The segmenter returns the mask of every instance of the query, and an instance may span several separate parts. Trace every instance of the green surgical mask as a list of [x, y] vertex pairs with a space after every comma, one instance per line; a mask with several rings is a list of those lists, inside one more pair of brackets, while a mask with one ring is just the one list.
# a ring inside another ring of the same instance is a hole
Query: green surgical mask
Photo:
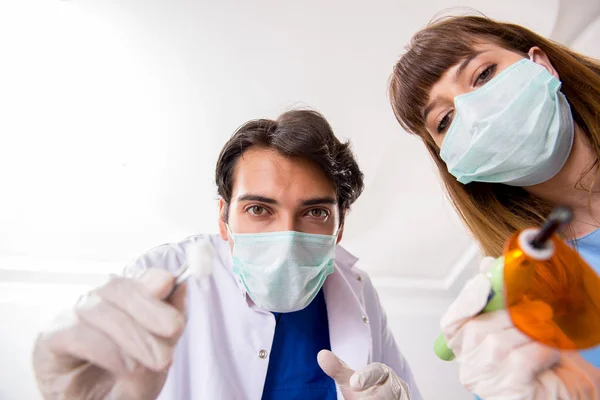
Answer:
[[561, 83], [543, 67], [526, 58], [508, 67], [479, 89], [455, 98], [455, 115], [441, 147], [440, 157], [444, 160], [450, 173], [461, 183], [480, 182], [502, 183], [513, 186], [527, 186], [539, 184], [552, 178], [564, 165], [570, 154], [574, 136], [573, 120], [569, 105], [564, 95], [559, 91]]
[[229, 234], [233, 241], [233, 273], [240, 278], [248, 294], [255, 304], [269, 311], [287, 313], [303, 309], [311, 303], [323, 285], [326, 277], [334, 271], [335, 246], [337, 241], [337, 235], [327, 235], [313, 234], [290, 231], [248, 234], [232, 234], [227, 225]]

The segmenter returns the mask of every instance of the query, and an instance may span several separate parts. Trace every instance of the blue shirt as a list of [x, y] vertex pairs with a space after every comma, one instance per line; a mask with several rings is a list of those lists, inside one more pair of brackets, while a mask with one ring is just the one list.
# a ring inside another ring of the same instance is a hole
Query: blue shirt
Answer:
[[331, 350], [328, 325], [327, 310], [322, 289], [315, 298], [305, 309], [291, 313], [273, 313], [276, 319], [276, 326], [262, 399], [267, 400], [281, 399], [290, 400], [303, 400], [308, 399], [333, 400], [337, 398], [335, 382], [323, 372], [317, 362], [317, 353], [323, 349]]
[[[597, 274], [600, 274], [600, 229], [593, 232], [574, 241], [573, 245], [577, 249], [584, 260], [595, 270]], [[593, 348], [581, 351], [580, 353], [584, 359], [586, 359], [591, 364], [600, 369], [600, 346], [598, 346]]]

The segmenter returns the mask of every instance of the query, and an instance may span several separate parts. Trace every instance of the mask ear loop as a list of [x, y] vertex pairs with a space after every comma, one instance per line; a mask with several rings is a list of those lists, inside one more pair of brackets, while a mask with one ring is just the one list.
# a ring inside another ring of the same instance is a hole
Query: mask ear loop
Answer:
[[337, 229], [332, 236], [336, 237], [335, 238], [335, 242], [337, 243], [338, 237], [343, 225], [341, 224], [340, 224]]
[[529, 53], [528, 51], [528, 56], [530, 61], [535, 62], [534, 60], [534, 56], [532, 51], [530, 51]]
[[229, 237], [233, 242], [234, 240], [234, 238], [228, 223], [225, 223], [227, 232]]

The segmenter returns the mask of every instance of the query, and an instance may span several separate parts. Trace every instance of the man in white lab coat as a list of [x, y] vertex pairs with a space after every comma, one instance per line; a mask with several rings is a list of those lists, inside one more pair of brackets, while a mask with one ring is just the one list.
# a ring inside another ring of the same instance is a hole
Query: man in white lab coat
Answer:
[[[38, 337], [34, 352], [34, 368], [40, 389], [46, 398], [109, 399], [336, 399], [421, 399], [409, 367], [398, 349], [374, 289], [367, 275], [356, 266], [357, 259], [337, 244], [342, 239], [345, 214], [363, 190], [363, 177], [347, 143], [338, 142], [326, 120], [316, 112], [300, 110], [287, 112], [275, 120], [255, 120], [242, 125], [223, 148], [217, 164], [216, 181], [220, 198], [220, 235], [194, 236], [181, 242], [155, 247], [126, 268], [125, 277], [116, 277], [83, 297], [71, 311], [58, 317], [54, 325]], [[174, 289], [174, 273], [191, 258], [198, 244], [210, 249], [211, 276], [193, 277]]]

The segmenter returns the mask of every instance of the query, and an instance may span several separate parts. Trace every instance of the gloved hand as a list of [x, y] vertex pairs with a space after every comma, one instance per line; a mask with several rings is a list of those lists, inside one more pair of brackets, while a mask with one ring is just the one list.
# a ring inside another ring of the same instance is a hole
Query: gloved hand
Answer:
[[321, 350], [317, 357], [318, 362], [323, 371], [337, 383], [345, 400], [410, 400], [410, 395], [408, 385], [398, 377], [390, 367], [380, 363], [374, 363], [370, 364], [361, 370], [357, 372], [351, 369], [342, 361], [330, 351], [326, 350]]
[[174, 284], [174, 276], [165, 270], [150, 268], [138, 279], [116, 277], [82, 297], [74, 309], [59, 316], [51, 328], [40, 334], [36, 341], [33, 353], [33, 365], [39, 388], [45, 399], [156, 399], [165, 383], [175, 346], [184, 328], [186, 320], [186, 284], [179, 286], [167, 300], [160, 300], [169, 294]]
[[[600, 371], [586, 362], [577, 352], [560, 351], [546, 346], [531, 339], [518, 330], [513, 324], [510, 316], [505, 309], [478, 315], [486, 304], [491, 287], [489, 279], [485, 274], [494, 259], [487, 258], [482, 261], [481, 273], [468, 282], [442, 319], [441, 323], [442, 331], [459, 364], [459, 375], [461, 383], [468, 389], [483, 399], [488, 400], [500, 399], [507, 400], [596, 399], [600, 398]], [[534, 301], [523, 307], [538, 307]]]

